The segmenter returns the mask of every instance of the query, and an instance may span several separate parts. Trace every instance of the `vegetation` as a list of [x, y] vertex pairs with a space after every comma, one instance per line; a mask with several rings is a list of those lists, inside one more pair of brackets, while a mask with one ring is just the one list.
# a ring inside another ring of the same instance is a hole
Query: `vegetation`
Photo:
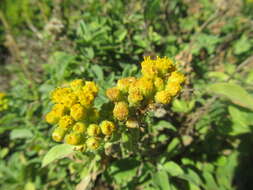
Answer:
[[0, 189], [31, 190], [39, 189], [46, 190], [70, 189], [147, 190], [236, 190], [253, 189], [252, 179], [253, 175], [252, 153], [253, 137], [253, 27], [253, 0], [78, 0], [1, 0], [0, 5], [0, 167]]

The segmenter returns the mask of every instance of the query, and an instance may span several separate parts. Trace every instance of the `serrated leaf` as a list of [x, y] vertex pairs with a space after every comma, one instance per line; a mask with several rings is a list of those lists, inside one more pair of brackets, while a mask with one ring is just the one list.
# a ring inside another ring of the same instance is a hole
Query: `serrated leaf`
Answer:
[[44, 167], [50, 163], [58, 159], [64, 158], [65, 157], [70, 154], [74, 152], [73, 147], [73, 146], [66, 144], [60, 144], [62, 145], [57, 145], [51, 148], [47, 153], [43, 159], [42, 163], [42, 167]]
[[225, 96], [226, 97], [233, 102], [233, 103], [246, 108], [253, 110], [253, 97], [243, 88], [236, 84], [224, 83], [217, 83], [209, 86], [208, 90], [209, 92]]

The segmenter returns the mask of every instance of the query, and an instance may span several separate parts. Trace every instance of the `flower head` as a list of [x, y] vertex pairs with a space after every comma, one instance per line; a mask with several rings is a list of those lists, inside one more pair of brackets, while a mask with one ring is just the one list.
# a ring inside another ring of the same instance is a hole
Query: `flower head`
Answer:
[[101, 130], [104, 135], [111, 135], [112, 133], [116, 128], [114, 123], [110, 121], [106, 120], [102, 121], [101, 125], [100, 123]]
[[129, 113], [128, 104], [125, 102], [117, 102], [114, 107], [113, 111], [113, 115], [116, 119], [121, 121], [127, 119]]

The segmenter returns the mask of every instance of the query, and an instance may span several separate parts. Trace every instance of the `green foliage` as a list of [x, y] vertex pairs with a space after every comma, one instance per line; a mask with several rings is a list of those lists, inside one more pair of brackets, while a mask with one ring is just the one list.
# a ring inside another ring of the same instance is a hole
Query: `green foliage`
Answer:
[[[64, 0], [60, 1], [44, 0], [40, 1], [30, 0], [1, 0], [0, 8], [0, 91], [7, 94], [9, 109], [0, 112], [0, 189], [32, 190], [39, 189], [76, 189], [167, 190], [234, 190], [253, 189], [252, 176], [253, 87], [252, 46], [252, 14], [253, 2], [249, 0], [208, 1], [162, 0], [112, 0], [108, 1], [98, 0]], [[138, 64], [144, 55], [155, 56], [167, 56], [175, 59], [179, 68], [185, 73], [187, 79], [181, 95], [166, 107], [156, 106], [139, 122], [140, 128], [121, 128], [121, 135], [115, 135], [114, 143], [105, 144], [105, 154], [92, 156], [73, 151], [72, 146], [55, 144], [50, 137], [53, 129], [44, 120], [45, 115], [51, 109], [50, 94], [53, 89], [77, 78], [95, 81], [100, 87], [98, 97], [95, 102], [95, 107], [102, 111], [104, 117], [111, 118], [111, 115], [103, 111], [112, 106], [105, 97], [105, 90], [115, 85], [116, 81], [123, 77], [140, 76]], [[142, 123], [149, 123], [145, 127]]]

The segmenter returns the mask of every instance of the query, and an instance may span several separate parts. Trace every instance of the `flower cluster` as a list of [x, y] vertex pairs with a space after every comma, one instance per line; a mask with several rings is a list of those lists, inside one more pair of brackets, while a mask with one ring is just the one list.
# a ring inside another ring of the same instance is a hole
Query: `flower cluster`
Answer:
[[167, 58], [160, 58], [152, 59], [149, 57], [145, 57], [143, 62], [141, 64], [141, 68], [142, 76], [138, 78], [132, 77], [123, 78], [118, 81], [116, 86], [109, 89], [106, 92], [107, 97], [114, 103], [113, 115], [117, 120], [122, 121], [127, 121], [126, 124], [133, 123], [131, 117], [135, 114], [137, 109], [140, 108], [142, 109], [153, 103], [166, 104], [170, 103], [173, 97], [174, 97], [179, 93], [181, 89], [181, 85], [185, 79], [184, 75], [177, 70], [173, 61]]
[[94, 82], [89, 81], [85, 81], [81, 79], [76, 79], [68, 84], [67, 87], [56, 88], [52, 93], [51, 98], [54, 104], [51, 111], [47, 114], [45, 118], [48, 123], [56, 126], [52, 134], [52, 138], [57, 142], [64, 142], [68, 144], [75, 145], [77, 149], [82, 150], [86, 149], [90, 150], [94, 150], [98, 148], [102, 141], [103, 137], [111, 136], [115, 129], [116, 129], [115, 124], [111, 121], [105, 120], [101, 120], [99, 111], [95, 108], [94, 108], [93, 104], [98, 92], [98, 88]]
[[7, 95], [4, 93], [0, 92], [0, 112], [8, 109], [8, 102]]

